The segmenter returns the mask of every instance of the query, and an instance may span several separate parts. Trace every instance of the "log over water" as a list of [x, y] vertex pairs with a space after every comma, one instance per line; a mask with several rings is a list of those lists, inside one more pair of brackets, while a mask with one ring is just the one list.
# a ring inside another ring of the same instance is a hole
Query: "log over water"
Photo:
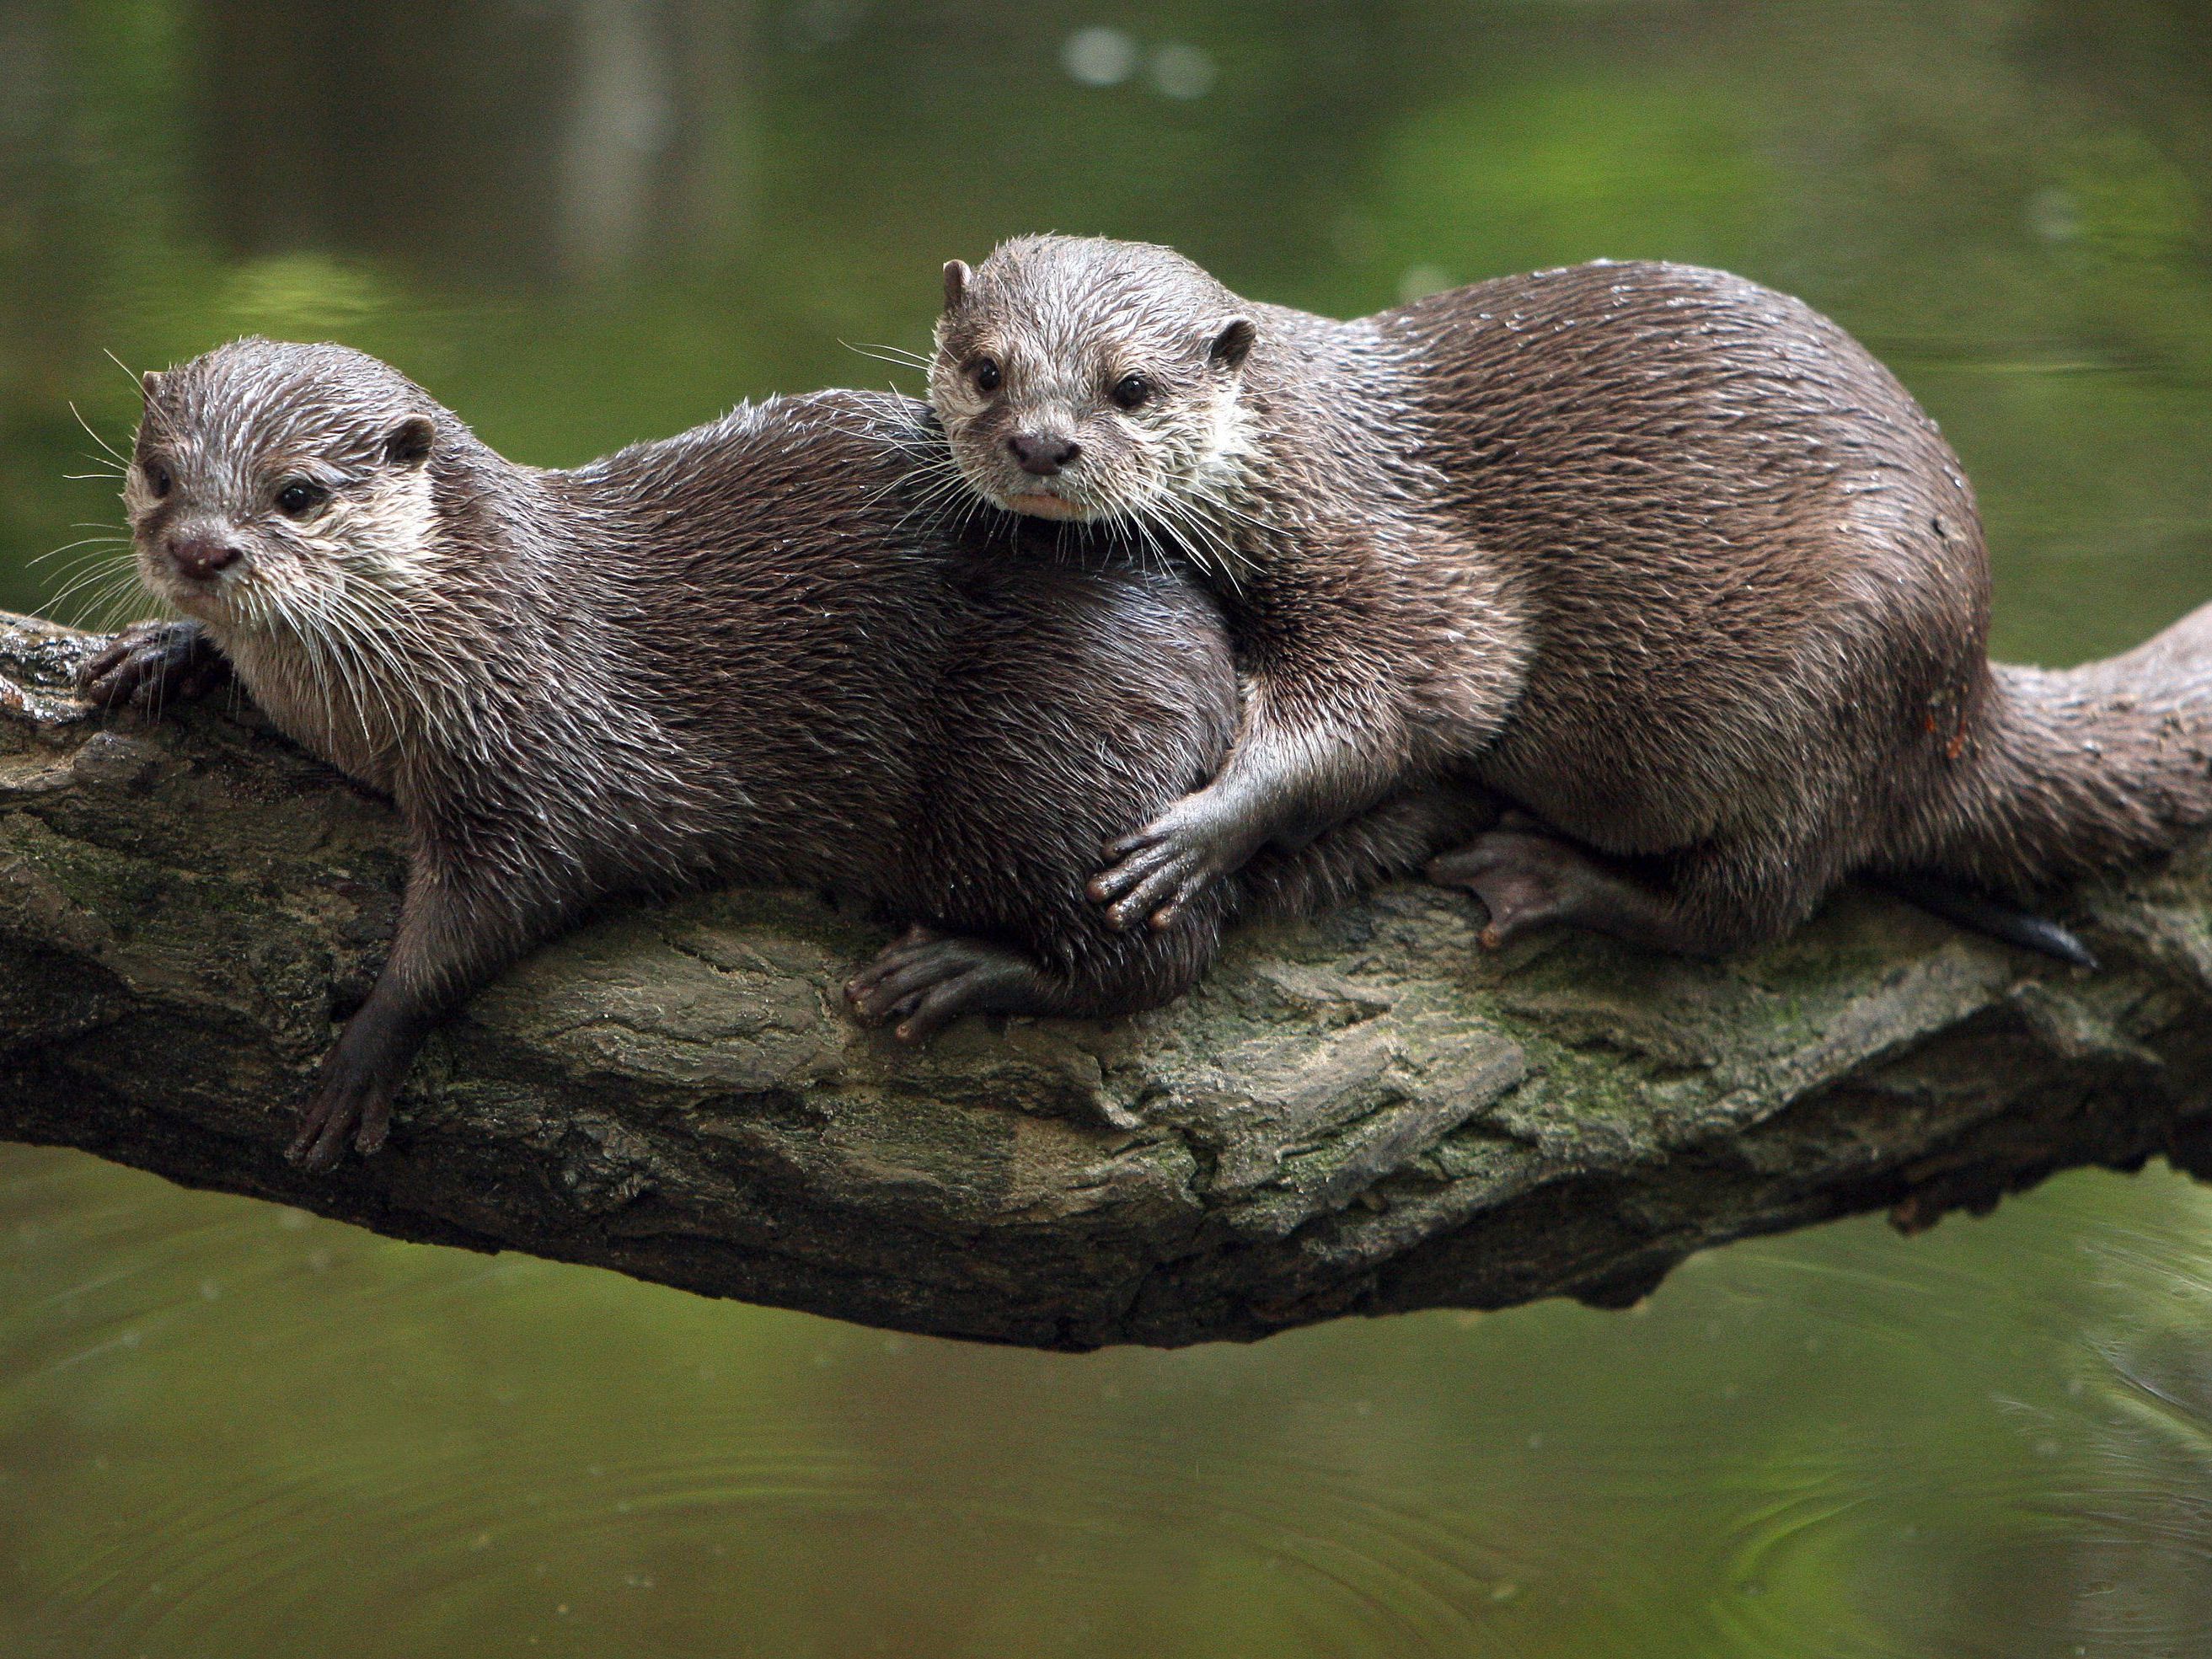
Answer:
[[1659, 959], [1583, 936], [1553, 936], [1486, 957], [1460, 896], [1407, 885], [1316, 924], [1245, 931], [1200, 992], [1159, 1012], [1115, 1024], [969, 1020], [919, 1054], [844, 1018], [836, 988], [882, 935], [804, 894], [732, 890], [620, 908], [533, 956], [451, 1020], [416, 1069], [386, 1153], [315, 1178], [283, 1161], [292, 1117], [349, 989], [364, 989], [391, 933], [404, 865], [395, 816], [224, 696], [158, 726], [88, 709], [68, 689], [94, 636], [0, 614], [0, 1138], [71, 1146], [184, 1182], [293, 1204], [397, 1237], [592, 1263], [693, 1290], [913, 1331], [1059, 1348], [1249, 1338], [1344, 1314], [1508, 1305], [1556, 1294], [1623, 1306], [1698, 1249], [1881, 1207], [1911, 1229], [2079, 1164], [2133, 1170], [2154, 1154], [2212, 1176], [2212, 848], [2072, 895], [2064, 907], [2103, 964], [2080, 971], [1966, 934], [1884, 896], [1849, 892], [1785, 945], [1717, 964]]

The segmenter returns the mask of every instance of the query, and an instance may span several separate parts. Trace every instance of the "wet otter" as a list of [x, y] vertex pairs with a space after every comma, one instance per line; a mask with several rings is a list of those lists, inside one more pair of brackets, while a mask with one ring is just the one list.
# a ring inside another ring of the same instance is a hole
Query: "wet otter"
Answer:
[[1165, 936], [1133, 939], [1103, 925], [1080, 892], [1097, 840], [1157, 811], [1217, 768], [1234, 721], [1235, 682], [1218, 612], [1188, 584], [1121, 562], [1066, 562], [1023, 570], [954, 535], [919, 528], [903, 490], [920, 406], [843, 392], [769, 403], [568, 472], [508, 463], [397, 370], [354, 350], [253, 339], [151, 376], [125, 494], [143, 580], [191, 620], [138, 626], [87, 668], [94, 698], [145, 701], [225, 659], [283, 731], [396, 802], [410, 832], [412, 862], [391, 959], [325, 1063], [292, 1154], [319, 1167], [384, 1140], [391, 1101], [430, 1025], [501, 966], [605, 893], [713, 878], [828, 886], [912, 928], [848, 988], [855, 1012], [918, 1041], [965, 1011], [1108, 1014], [1164, 1002], [1199, 976], [1232, 911], [1297, 909], [1411, 867], [1480, 822], [1464, 797], [1438, 792], [1395, 801], [1299, 854], [1263, 862]]
[[1431, 868], [1486, 901], [1492, 945], [1546, 923], [1578, 924], [1677, 952], [1714, 953], [1785, 932], [1851, 872], [1893, 875], [1942, 904], [1948, 883], [2011, 896], [2166, 847], [2212, 816], [2212, 608], [2201, 610], [2136, 653], [2057, 675], [1987, 663], [1988, 569], [1978, 509], [1956, 458], [1905, 389], [1853, 339], [1802, 303], [1735, 276], [1674, 265], [1601, 264], [1484, 283], [1346, 324], [1243, 300], [1164, 247], [1036, 236], [1004, 244], [977, 270], [949, 264], [930, 393], [965, 484], [1000, 507], [1179, 552], [1208, 573], [1228, 609], [1248, 690], [1237, 740], [1221, 774], [1135, 835], [1112, 842], [1091, 890], [1119, 925], [1166, 924], [1270, 838], [1297, 838], [1413, 778], [1456, 769], [1483, 780], [1521, 810]]

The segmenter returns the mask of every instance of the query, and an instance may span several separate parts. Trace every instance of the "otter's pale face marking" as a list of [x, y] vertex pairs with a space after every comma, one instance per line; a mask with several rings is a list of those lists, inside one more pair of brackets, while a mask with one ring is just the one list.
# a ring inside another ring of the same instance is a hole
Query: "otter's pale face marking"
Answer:
[[354, 368], [337, 348], [276, 348], [248, 340], [210, 355], [185, 369], [146, 379], [148, 403], [124, 495], [142, 580], [161, 599], [228, 635], [239, 631], [312, 632], [344, 615], [373, 625], [383, 611], [422, 587], [434, 554], [434, 509], [427, 461], [435, 435], [432, 421], [406, 407], [405, 383], [378, 364], [395, 396], [377, 398], [348, 379], [325, 385], [313, 369]]
[[441, 631], [441, 537], [430, 459], [439, 433], [428, 398], [386, 364], [339, 347], [281, 344], [248, 338], [145, 381], [147, 401], [125, 491], [138, 570], [146, 587], [175, 610], [202, 622], [263, 709], [293, 738], [362, 781], [390, 789], [406, 722], [451, 717], [438, 698], [447, 680]]
[[1120, 517], [1173, 519], [1183, 504], [1231, 495], [1247, 445], [1238, 398], [1240, 369], [1255, 337], [1250, 322], [1233, 313], [1233, 300], [1199, 268], [1164, 249], [1036, 237], [1006, 245], [974, 272], [956, 262], [946, 269], [947, 307], [938, 326], [930, 397], [964, 481], [996, 507], [1031, 516], [1083, 522]]

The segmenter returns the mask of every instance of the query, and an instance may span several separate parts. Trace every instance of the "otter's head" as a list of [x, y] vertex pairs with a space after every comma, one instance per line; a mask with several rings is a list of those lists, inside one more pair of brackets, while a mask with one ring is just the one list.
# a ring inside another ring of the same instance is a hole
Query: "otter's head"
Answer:
[[1255, 335], [1234, 296], [1198, 266], [1163, 246], [1045, 235], [1004, 243], [975, 271], [957, 260], [945, 266], [945, 299], [930, 378], [931, 400], [966, 483], [996, 506], [1018, 513], [1077, 522], [1171, 510], [1175, 501], [1225, 489], [1242, 448], [1238, 402], [1240, 374]]
[[124, 494], [141, 579], [157, 597], [218, 629], [318, 633], [390, 611], [415, 590], [431, 557], [436, 524], [428, 461], [440, 440], [441, 410], [418, 386], [379, 360], [334, 344], [301, 345], [250, 338], [227, 344], [177, 368], [142, 377], [146, 404]]

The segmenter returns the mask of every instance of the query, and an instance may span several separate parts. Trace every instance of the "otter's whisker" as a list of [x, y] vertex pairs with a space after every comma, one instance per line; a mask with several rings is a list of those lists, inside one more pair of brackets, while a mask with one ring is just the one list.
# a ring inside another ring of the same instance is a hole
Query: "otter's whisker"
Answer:
[[[135, 587], [135, 570], [126, 568], [117, 571], [95, 571], [88, 595], [81, 601], [75, 614], [74, 626], [92, 628], [113, 619]], [[58, 597], [52, 606], [58, 611], [67, 595]]]
[[105, 581], [113, 575], [120, 574], [116, 555], [102, 552], [73, 562], [64, 569], [67, 578], [48, 602], [59, 605], [93, 584]]
[[40, 564], [75, 549], [95, 545], [128, 545], [131, 539], [127, 537], [109, 535], [83, 538], [61, 545], [33, 557], [29, 562], [33, 565]]
[[81, 428], [109, 459], [127, 470], [130, 464], [127, 458], [112, 447], [86, 420], [74, 402], [69, 402], [67, 406]]
[[866, 356], [896, 366], [917, 369], [927, 373], [932, 361], [929, 357], [894, 345], [870, 343], [854, 343], [840, 339], [839, 343], [847, 349]]

